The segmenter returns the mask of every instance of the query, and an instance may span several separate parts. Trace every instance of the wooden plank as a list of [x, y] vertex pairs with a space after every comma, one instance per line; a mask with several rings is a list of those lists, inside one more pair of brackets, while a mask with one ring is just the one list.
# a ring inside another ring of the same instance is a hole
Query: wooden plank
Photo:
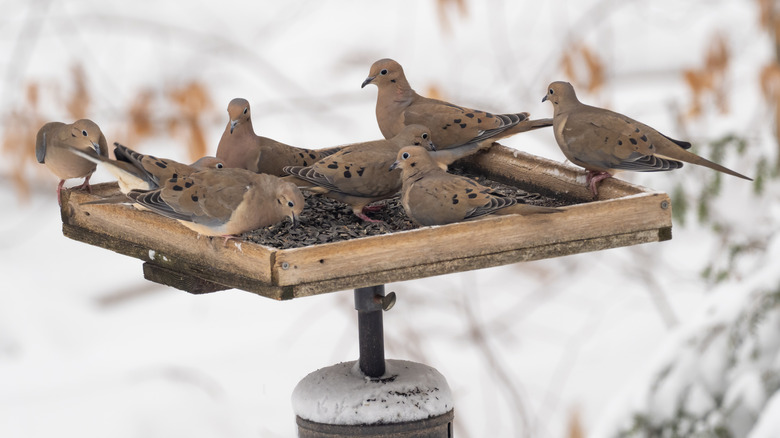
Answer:
[[169, 286], [194, 294], [201, 294], [210, 293], [230, 289], [230, 287], [212, 282], [201, 278], [194, 275], [171, 269], [153, 263], [143, 262], [143, 268], [144, 278], [150, 281]]
[[342, 276], [397, 269], [409, 265], [421, 265], [433, 261], [438, 262], [558, 243], [656, 229], [671, 226], [668, 195], [660, 193], [650, 193], [614, 200], [569, 206], [565, 212], [549, 215], [518, 216], [514, 215], [486, 217], [478, 220], [436, 227], [428, 227], [392, 234], [279, 251], [276, 255], [274, 266], [276, 284], [284, 286], [328, 280]]
[[671, 239], [671, 227], [664, 228], [558, 243], [502, 252], [408, 266], [384, 271], [377, 271], [362, 275], [341, 277], [309, 283], [302, 283], [291, 287], [294, 298], [308, 296], [337, 291], [410, 280], [452, 273], [505, 265], [509, 264], [543, 259], [646, 243], [665, 241]]
[[[481, 174], [500, 182], [517, 185], [522, 188], [527, 187], [544, 195], [559, 198], [563, 197], [578, 202], [593, 201], [592, 196], [586, 184], [586, 173], [583, 169], [526, 153], [521, 151], [498, 144], [494, 144], [487, 152], [479, 153], [462, 160], [457, 163], [468, 170]], [[646, 191], [646, 189], [618, 179], [610, 178], [601, 182], [599, 188], [599, 200], [613, 199], [628, 196]]]

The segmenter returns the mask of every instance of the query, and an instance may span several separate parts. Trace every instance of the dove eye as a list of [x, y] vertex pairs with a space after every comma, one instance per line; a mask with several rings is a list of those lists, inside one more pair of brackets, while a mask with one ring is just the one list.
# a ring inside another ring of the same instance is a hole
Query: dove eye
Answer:
[[388, 71], [387, 69], [383, 69], [380, 71], [380, 75], [385, 75], [389, 72]]
[[552, 94], [550, 95], [554, 94], [554, 90], [553, 89], [549, 89], [549, 94]]
[[427, 133], [423, 133], [422, 135], [422, 139], [426, 140], [429, 137]]
[[224, 167], [223, 163], [217, 163], [215, 167], [218, 169], [222, 169]]
[[86, 137], [88, 134], [86, 130], [82, 130], [82, 135]]
[[294, 202], [290, 201], [287, 202], [288, 207], [292, 208], [293, 206], [294, 208]]
[[402, 158], [404, 159], [408, 159], [410, 155], [408, 154], [410, 153], [406, 152], [402, 154]]
[[243, 114], [247, 114], [248, 110], [248, 107], [245, 107], [244, 111], [243, 109]]

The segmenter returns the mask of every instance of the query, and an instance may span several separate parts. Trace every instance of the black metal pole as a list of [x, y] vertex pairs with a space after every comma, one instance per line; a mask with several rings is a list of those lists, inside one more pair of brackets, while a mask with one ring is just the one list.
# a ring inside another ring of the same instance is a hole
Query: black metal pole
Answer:
[[385, 294], [384, 285], [375, 286], [355, 289], [354, 293], [355, 301], [355, 307], [358, 312], [359, 352], [359, 365], [362, 372], [369, 377], [378, 378], [385, 374], [384, 342], [383, 333], [382, 298]]

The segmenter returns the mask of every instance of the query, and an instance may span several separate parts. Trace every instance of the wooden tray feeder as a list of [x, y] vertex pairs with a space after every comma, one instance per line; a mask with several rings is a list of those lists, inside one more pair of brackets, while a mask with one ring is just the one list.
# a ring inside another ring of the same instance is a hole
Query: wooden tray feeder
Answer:
[[614, 179], [601, 183], [599, 200], [590, 202], [584, 171], [496, 144], [488, 151], [465, 159], [460, 163], [466, 170], [509, 185], [578, 203], [567, 207], [565, 212], [549, 215], [521, 216], [513, 215], [489, 217], [473, 221], [288, 249], [280, 249], [244, 241], [202, 237], [170, 219], [122, 204], [82, 205], [118, 193], [117, 184], [109, 183], [94, 186], [92, 195], [82, 191], [64, 191], [61, 212], [64, 236], [143, 260], [146, 279], [194, 293], [203, 293], [232, 288], [242, 289], [266, 297], [282, 300], [506, 264], [671, 239], [671, 203], [668, 195]]
[[[583, 171], [495, 144], [489, 151], [464, 159], [458, 164], [471, 173], [574, 204], [557, 214], [525, 216], [514, 215], [487, 217], [473, 221], [404, 231], [289, 249], [280, 249], [237, 239], [226, 242], [221, 238], [200, 237], [174, 220], [121, 204], [83, 204], [119, 193], [116, 183], [97, 184], [92, 195], [82, 191], [64, 191], [61, 212], [64, 236], [144, 260], [143, 271], [146, 279], [194, 293], [204, 293], [237, 287], [278, 301], [353, 288], [358, 319], [359, 365], [364, 376], [380, 381], [385, 375], [382, 311], [390, 309], [395, 301], [395, 293], [385, 295], [384, 284], [399, 281], [623, 246], [671, 239], [671, 203], [668, 195], [610, 178], [601, 184], [599, 201], [591, 201]], [[451, 409], [432, 424], [429, 420], [395, 424], [388, 431], [383, 424], [347, 427], [313, 423], [297, 416], [300, 436], [310, 438], [334, 436], [326, 432], [337, 426], [343, 436], [410, 437], [451, 437], [453, 413]]]

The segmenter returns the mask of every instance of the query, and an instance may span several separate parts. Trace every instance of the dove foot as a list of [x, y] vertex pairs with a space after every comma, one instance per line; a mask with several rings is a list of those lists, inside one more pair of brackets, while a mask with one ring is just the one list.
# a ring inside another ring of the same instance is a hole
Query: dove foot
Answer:
[[383, 223], [383, 221], [369, 218], [369, 217], [362, 213], [356, 213], [356, 216], [362, 220], [367, 222], [374, 223]]
[[385, 208], [385, 204], [379, 204], [375, 205], [369, 206], [364, 206], [362, 209], [363, 213], [370, 212], [377, 212], [382, 210]]
[[594, 199], [598, 197], [598, 191], [597, 184], [603, 180], [612, 177], [611, 173], [600, 171], [594, 171], [588, 170], [587, 177], [587, 183], [594, 198]]

